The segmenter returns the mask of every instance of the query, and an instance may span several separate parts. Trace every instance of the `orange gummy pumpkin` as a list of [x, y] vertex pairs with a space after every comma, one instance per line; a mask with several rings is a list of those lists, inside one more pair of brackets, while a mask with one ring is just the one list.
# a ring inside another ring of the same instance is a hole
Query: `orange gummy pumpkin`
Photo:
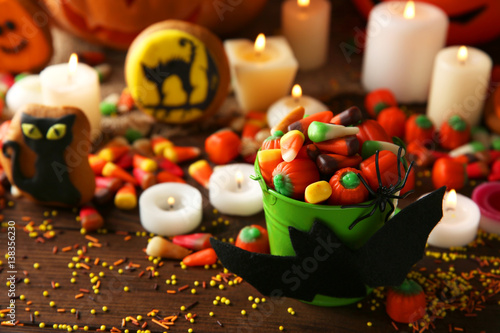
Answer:
[[288, 197], [291, 197], [295, 199], [304, 199], [305, 188], [310, 184], [320, 180], [320, 175], [315, 163], [308, 159], [295, 159], [290, 162], [280, 162], [273, 172], [273, 181], [275, 190], [279, 193]]

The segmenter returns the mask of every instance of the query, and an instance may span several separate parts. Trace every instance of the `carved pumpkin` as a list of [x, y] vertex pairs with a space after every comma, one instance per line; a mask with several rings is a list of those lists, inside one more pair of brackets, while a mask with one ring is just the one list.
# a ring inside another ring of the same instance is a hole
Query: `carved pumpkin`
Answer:
[[[500, 1], [496, 0], [470, 0], [466, 1], [448, 0], [419, 0], [421, 1], [433, 4], [441, 8], [448, 14], [450, 22], [447, 43], [451, 45], [456, 44], [477, 44], [489, 41], [500, 35], [500, 24], [498, 24], [498, 17], [500, 17]], [[392, 0], [352, 0], [366, 19], [372, 7], [376, 4], [382, 1], [394, 1]]]
[[0, 72], [21, 73], [19, 72], [29, 71], [33, 72], [42, 69], [49, 61], [53, 53], [51, 36], [48, 24], [48, 16], [34, 1], [24, 0], [0, 0]]
[[55, 19], [63, 28], [76, 35], [89, 41], [120, 49], [126, 49], [138, 34], [151, 24], [169, 19], [173, 19], [186, 21], [204, 26], [216, 33], [224, 34], [235, 30], [243, 26], [257, 15], [267, 0], [238, 1], [228, 0], [191, 0], [187, 1], [171, 0], [122, 0], [106, 1], [84, 0], [44, 0]]

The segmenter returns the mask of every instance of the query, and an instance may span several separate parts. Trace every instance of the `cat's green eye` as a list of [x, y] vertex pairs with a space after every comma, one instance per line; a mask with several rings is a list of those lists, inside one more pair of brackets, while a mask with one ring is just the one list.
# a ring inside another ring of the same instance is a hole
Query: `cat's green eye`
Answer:
[[31, 139], [37, 140], [42, 138], [42, 135], [40, 131], [36, 125], [29, 123], [24, 123], [22, 124], [21, 125], [23, 134], [27, 137]]
[[50, 127], [48, 131], [47, 130], [46, 138], [49, 140], [58, 140], [64, 137], [66, 133], [66, 126], [65, 124], [57, 123]]

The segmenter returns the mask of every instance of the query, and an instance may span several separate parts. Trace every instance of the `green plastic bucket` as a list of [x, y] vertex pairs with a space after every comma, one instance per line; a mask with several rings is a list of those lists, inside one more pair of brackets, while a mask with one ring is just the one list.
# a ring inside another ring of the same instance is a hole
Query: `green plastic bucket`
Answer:
[[[319, 219], [334, 232], [339, 239], [347, 246], [352, 249], [360, 248], [384, 223], [385, 217], [389, 211], [388, 207], [383, 213], [377, 208], [373, 215], [361, 221], [350, 231], [349, 227], [355, 219], [370, 212], [374, 207], [362, 208], [341, 208], [340, 206], [312, 204], [290, 198], [268, 188], [261, 174], [257, 158], [254, 165], [256, 174], [254, 180], [258, 181], [263, 192], [263, 205], [269, 240], [271, 254], [283, 256], [296, 256], [291, 243], [288, 230], [290, 226], [302, 231], [310, 231], [315, 219]], [[307, 303], [323, 306], [340, 306], [354, 303], [364, 298], [338, 298], [318, 294], [312, 301]], [[367, 286], [367, 295], [371, 290]]]

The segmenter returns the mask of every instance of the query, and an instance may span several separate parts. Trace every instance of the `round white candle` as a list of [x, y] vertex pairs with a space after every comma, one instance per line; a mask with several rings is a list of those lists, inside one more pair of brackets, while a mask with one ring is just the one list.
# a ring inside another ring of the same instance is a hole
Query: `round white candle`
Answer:
[[14, 113], [22, 107], [28, 104], [34, 103], [35, 104], [42, 104], [42, 99], [40, 79], [39, 75], [29, 75], [14, 83], [12, 86], [7, 92], [6, 97], [6, 103], [7, 107], [10, 112]]
[[59, 64], [50, 66], [44, 69], [40, 74], [42, 97], [44, 104], [54, 106], [72, 106], [81, 109], [85, 114], [90, 122], [91, 128], [90, 136], [94, 140], [100, 133], [100, 126], [101, 116], [99, 106], [101, 97], [98, 74], [93, 68], [85, 64], [77, 63], [75, 69], [70, 69], [68, 64]]
[[220, 213], [239, 216], [248, 216], [253, 215], [259, 212], [263, 209], [263, 198], [262, 191], [257, 181], [250, 179], [250, 176], [255, 174], [253, 164], [236, 163], [223, 166], [217, 166], [210, 178], [209, 183], [209, 198], [210, 202]]
[[475, 126], [479, 124], [481, 118], [484, 101], [486, 97], [492, 65], [492, 60], [487, 54], [480, 50], [475, 48], [469, 47], [460, 48], [459, 46], [452, 46], [444, 49], [439, 52], [435, 60], [427, 109], [427, 115], [433, 122], [437, 128], [452, 115], [456, 114], [461, 116], [471, 126]]
[[267, 112], [267, 120], [269, 127], [273, 127], [279, 123], [286, 115], [297, 107], [302, 106], [305, 110], [305, 115], [311, 115], [320, 112], [325, 111], [330, 109], [327, 106], [318, 100], [313, 98], [309, 96], [302, 95], [302, 91], [299, 85], [294, 85], [291, 96], [283, 97], [274, 103], [270, 106]]
[[362, 83], [366, 90], [370, 91], [381, 88], [386, 88], [392, 91], [399, 102], [407, 103], [418, 102], [425, 102], [428, 96], [434, 58], [439, 51], [445, 44], [448, 22], [447, 15], [439, 8], [433, 5], [421, 2], [414, 2], [414, 18], [406, 18], [411, 16], [411, 11], [405, 11], [406, 3], [401, 1], [395, 2], [391, 1], [378, 4], [371, 10], [367, 27], [367, 33], [365, 51], [362, 70]]
[[315, 69], [324, 65], [327, 59], [329, 40], [331, 6], [329, 1], [325, 0], [288, 0], [282, 3], [282, 10], [281, 14], [283, 33], [289, 42], [294, 54], [298, 61], [300, 70], [310, 70]]
[[232, 84], [237, 101], [244, 111], [257, 110], [265, 111], [273, 103], [280, 98], [284, 96], [289, 92], [297, 71], [298, 64], [288, 43], [284, 37], [272, 37], [264, 38], [264, 43], [255, 43], [249, 40], [243, 39], [228, 40], [224, 42], [224, 46], [230, 66], [231, 78]]
[[[477, 205], [470, 198], [456, 193], [453, 189], [445, 195], [443, 202], [443, 217], [430, 234], [427, 240], [428, 244], [438, 247], [445, 248], [463, 246], [467, 245], [474, 240], [477, 234], [480, 218], [480, 211]], [[452, 198], [456, 195], [456, 199]]]
[[143, 227], [148, 231], [164, 236], [171, 236], [188, 233], [198, 227], [202, 220], [202, 197], [200, 191], [194, 187], [187, 184], [179, 183], [160, 183], [152, 186], [146, 189], [141, 195], [139, 199], [139, 204], [140, 220]]

